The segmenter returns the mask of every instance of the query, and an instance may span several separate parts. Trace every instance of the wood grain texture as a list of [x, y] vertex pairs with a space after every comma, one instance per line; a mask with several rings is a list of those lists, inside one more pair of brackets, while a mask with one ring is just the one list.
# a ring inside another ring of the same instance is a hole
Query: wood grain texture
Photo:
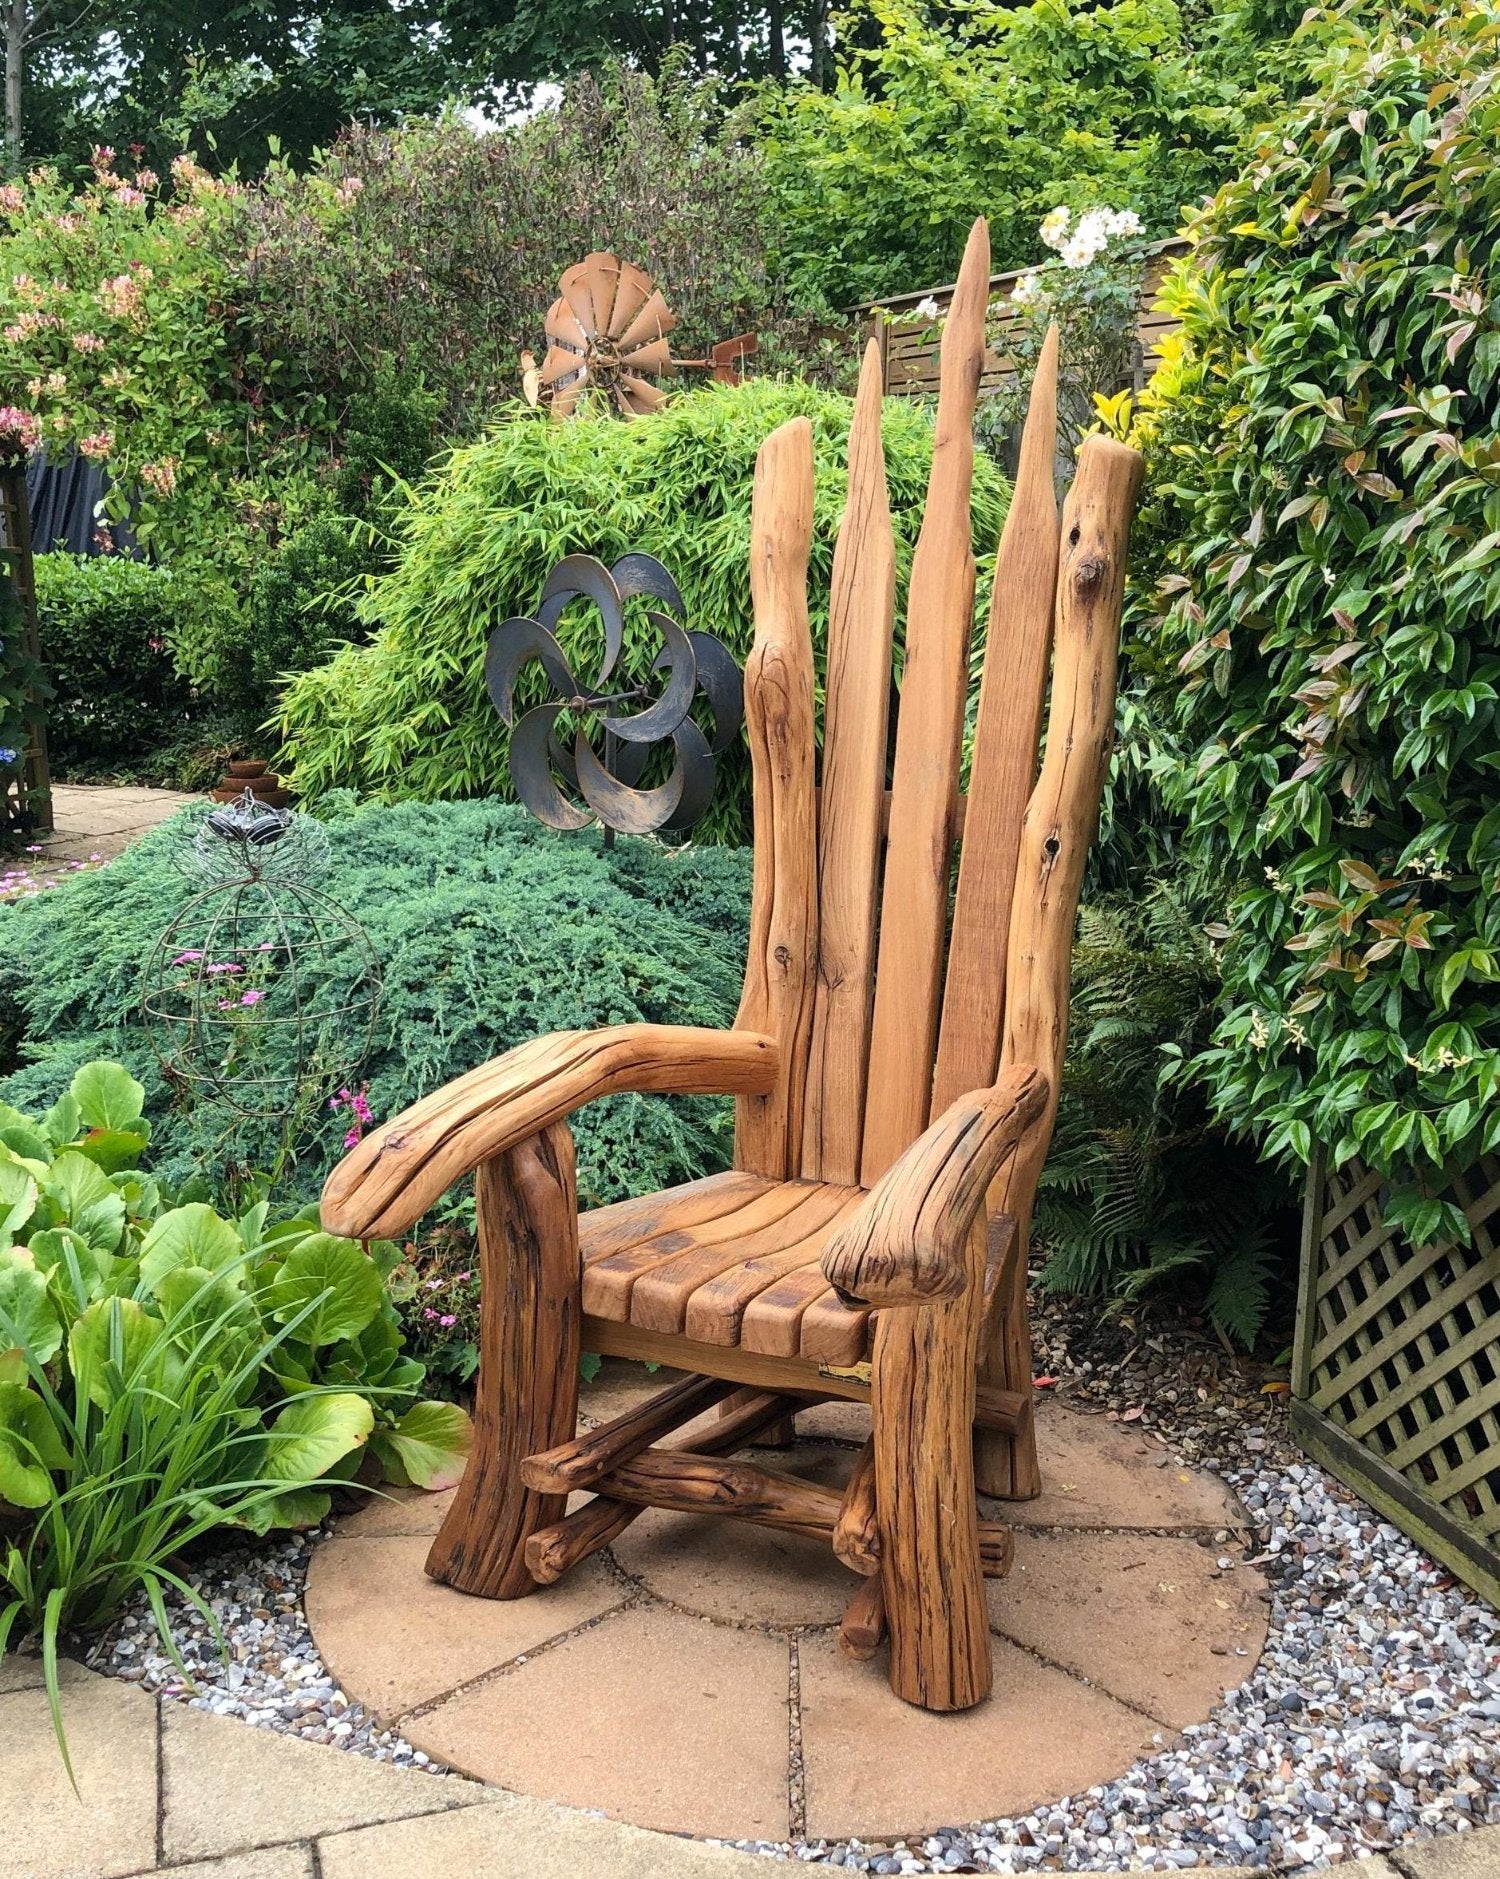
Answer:
[[[679, 1225], [672, 1208], [665, 1209], [661, 1226], [650, 1237], [600, 1257], [589, 1257], [583, 1275], [584, 1308], [589, 1315], [632, 1321], [635, 1286], [657, 1267], [682, 1258], [719, 1250], [729, 1262], [739, 1256], [738, 1249], [768, 1233], [770, 1244], [777, 1244], [781, 1223], [797, 1213], [818, 1190], [792, 1183], [768, 1183], [741, 1206], [694, 1225]], [[653, 1324], [642, 1328], [681, 1330], [680, 1321], [663, 1327]]]
[[819, 809], [819, 938], [801, 1156], [803, 1177], [858, 1185], [872, 1013], [895, 585], [895, 553], [881, 436], [882, 368], [879, 345], [872, 339], [866, 349], [849, 437], [847, 502], [833, 561], [830, 598], [822, 780]]
[[[1117, 655], [1130, 523], [1143, 471], [1137, 451], [1095, 435], [1084, 440], [1063, 518], [1051, 700], [1042, 769], [1024, 817], [1009, 935], [1006, 1002], [1001, 1065], [1034, 1064], [1048, 1081], [1048, 1102], [1038, 1125], [991, 1187], [990, 1211], [1015, 1215], [1021, 1247], [1027, 1246], [1034, 1194], [1051, 1135], [1066, 1039], [1071, 949], [1087, 853], [1094, 837], [1113, 739]], [[983, 1354], [980, 1379], [991, 1386], [1024, 1392], [1030, 1389], [1030, 1338], [1023, 1255], [1015, 1261], [1009, 1295], [1000, 1302], [1000, 1335]], [[1020, 1437], [981, 1435], [976, 1448], [983, 1491], [1002, 1498], [1029, 1499], [1041, 1490], [1033, 1430], [1029, 1425]]]
[[690, 1027], [632, 1024], [585, 1032], [558, 1032], [539, 1038], [457, 1079], [370, 1134], [338, 1164], [325, 1185], [320, 1209], [325, 1230], [357, 1238], [390, 1237], [404, 1232], [458, 1179], [595, 1099], [622, 1091], [716, 1094], [769, 1090], [777, 1081], [778, 1049], [773, 1039], [746, 1031], [721, 1032]]
[[735, 1166], [783, 1180], [799, 1172], [808, 1040], [811, 1028], [817, 948], [814, 672], [806, 592], [813, 517], [813, 448], [810, 422], [800, 417], [778, 428], [761, 446], [756, 465], [752, 510], [750, 578], [756, 634], [745, 672], [745, 717], [752, 762], [755, 835], [750, 942], [737, 1028], [776, 1039], [780, 1072], [773, 1086], [741, 1095], [736, 1106]]
[[691, 1514], [718, 1513], [810, 1537], [830, 1537], [838, 1514], [840, 1497], [831, 1490], [789, 1474], [740, 1461], [656, 1450], [646, 1452], [620, 1465], [601, 1481], [601, 1492], [610, 1497]]
[[1051, 1109], [1048, 1079], [1034, 1068], [1017, 1065], [994, 1086], [960, 1099], [901, 1156], [851, 1219], [837, 1230], [822, 1259], [823, 1270], [830, 1283], [846, 1298], [880, 1307], [917, 1305], [955, 1297], [972, 1283], [976, 1295], [982, 1295], [984, 1264], [971, 1276], [968, 1243], [976, 1221], [982, 1225], [987, 1193], [997, 1173]]
[[912, 565], [883, 896], [861, 1168], [862, 1184], [871, 1186], [928, 1123], [949, 893], [950, 860], [975, 575], [971, 538], [974, 409], [983, 358], [989, 263], [987, 227], [981, 218], [970, 233], [941, 345], [942, 377], [926, 506]]
[[1050, 658], [1060, 535], [1056, 490], [1058, 330], [1054, 323], [1047, 334], [1034, 377], [1012, 496], [998, 547], [970, 775], [968, 808], [949, 946], [932, 1104], [934, 1118], [966, 1092], [991, 1084], [998, 1066], [1004, 1004], [1006, 953], [1023, 815], [1036, 778], [1038, 745]]
[[883, 1309], [877, 1318], [872, 1381], [872, 1422], [881, 1565], [890, 1638], [890, 1683], [898, 1697], [926, 1709], [952, 1712], [975, 1706], [991, 1692], [992, 1663], [975, 1492], [973, 1449], [975, 1373], [985, 1251], [985, 1222], [976, 1218], [966, 1240], [967, 1279], [958, 1295], [917, 1309]]
[[866, 1377], [828, 1374], [819, 1365], [796, 1358], [773, 1357], [736, 1346], [716, 1346], [677, 1336], [643, 1331], [632, 1325], [584, 1315], [584, 1347], [587, 1351], [673, 1366], [722, 1377], [760, 1389], [813, 1397], [829, 1397], [859, 1402], [868, 1401], [869, 1383]]
[[886, 1633], [886, 1623], [883, 1580], [878, 1572], [859, 1583], [852, 1595], [839, 1624], [838, 1639], [841, 1651], [855, 1661], [867, 1661], [875, 1655]]
[[[644, 1511], [644, 1506], [598, 1495], [550, 1527], [537, 1530], [525, 1544], [525, 1561], [528, 1572], [538, 1585], [554, 1584], [570, 1568], [617, 1537]], [[731, 1452], [750, 1443], [789, 1415], [786, 1398], [762, 1393], [749, 1393], [711, 1430], [671, 1445], [669, 1452], [691, 1452], [711, 1455]]]
[[528, 1538], [564, 1512], [565, 1496], [535, 1492], [523, 1482], [519, 1466], [527, 1454], [553, 1447], [576, 1427], [581, 1320], [578, 1279], [577, 1200], [573, 1142], [566, 1123], [559, 1122], [479, 1166], [475, 1187], [481, 1267], [480, 1360], [475, 1394], [473, 1444], [462, 1482], [425, 1562], [428, 1575], [461, 1591], [497, 1599], [515, 1599], [536, 1589], [523, 1554]]
[[734, 1389], [735, 1385], [719, 1378], [688, 1377], [628, 1412], [551, 1449], [525, 1457], [519, 1470], [525, 1484], [542, 1493], [562, 1494], [592, 1488], [610, 1468], [646, 1448], [711, 1408]]
[[625, 1199], [596, 1208], [580, 1216], [580, 1246], [585, 1265], [638, 1245], [672, 1226], [690, 1228], [732, 1212], [777, 1185], [760, 1177], [732, 1172], [712, 1175], [673, 1188]]
[[875, 1444], [873, 1434], [865, 1443], [844, 1491], [832, 1538], [833, 1551], [842, 1563], [861, 1575], [879, 1574], [880, 1546], [876, 1491]]

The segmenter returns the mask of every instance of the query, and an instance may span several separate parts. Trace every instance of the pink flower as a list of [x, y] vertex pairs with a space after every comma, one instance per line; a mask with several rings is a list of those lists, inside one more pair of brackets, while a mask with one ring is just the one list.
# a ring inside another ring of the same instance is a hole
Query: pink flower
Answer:
[[175, 956], [170, 963], [174, 966], [201, 961], [204, 955], [201, 950], [186, 950]]
[[424, 1308], [423, 1315], [424, 1320], [431, 1321], [436, 1319], [438, 1315], [432, 1308]]
[[240, 964], [232, 962], [214, 962], [208, 964], [205, 969], [209, 975], [227, 974], [241, 974], [244, 969]]
[[457, 1323], [456, 1314], [442, 1314], [439, 1319], [439, 1325], [445, 1328], [451, 1327]]
[[141, 168], [138, 172], [136, 178], [136, 184], [143, 191], [155, 190], [159, 185], [159, 175], [151, 168]]
[[97, 145], [92, 148], [91, 162], [96, 172], [102, 172], [112, 169], [115, 161], [115, 152], [112, 146], [104, 145]]
[[357, 1146], [361, 1139], [361, 1132], [355, 1128], [347, 1132], [343, 1140], [343, 1146], [347, 1149]]
[[252, 1006], [263, 1001], [266, 995], [263, 990], [252, 988], [244, 992], [239, 1001], [242, 1006]]
[[12, 214], [18, 214], [24, 211], [25, 201], [23, 192], [19, 186], [12, 184], [0, 185], [0, 211]]
[[143, 207], [147, 199], [139, 189], [121, 183], [116, 192], [116, 199], [122, 206], [131, 207]]
[[457, 1282], [464, 1282], [469, 1281], [472, 1277], [472, 1271], [466, 1270], [456, 1275]]
[[78, 447], [81, 455], [93, 461], [105, 461], [113, 451], [115, 442], [114, 435], [110, 430], [104, 429], [88, 435], [81, 439]]
[[159, 496], [169, 497], [176, 491], [177, 471], [180, 459], [169, 455], [158, 462], [143, 463], [140, 470], [141, 480]]
[[93, 332], [83, 332], [71, 336], [71, 346], [80, 353], [97, 353], [105, 349], [105, 341]]
[[14, 460], [26, 456], [40, 440], [40, 425], [35, 415], [11, 405], [0, 406], [0, 459]]

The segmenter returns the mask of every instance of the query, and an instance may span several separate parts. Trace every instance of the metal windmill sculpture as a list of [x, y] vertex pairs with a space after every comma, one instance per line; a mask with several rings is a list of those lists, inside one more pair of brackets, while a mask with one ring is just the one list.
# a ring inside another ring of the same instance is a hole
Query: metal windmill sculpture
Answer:
[[[733, 742], [742, 721], [742, 678], [734, 658], [715, 636], [686, 628], [684, 603], [675, 583], [659, 560], [633, 552], [607, 568], [593, 556], [569, 555], [550, 571], [534, 617], [512, 618], [493, 629], [484, 666], [489, 696], [510, 731], [510, 771], [518, 799], [538, 820], [557, 830], [577, 830], [597, 819], [610, 841], [615, 830], [636, 835], [688, 830], [703, 816], [713, 796], [717, 757]], [[603, 626], [603, 651], [597, 675], [587, 684], [576, 678], [554, 630], [565, 608], [579, 598], [594, 602]], [[621, 668], [627, 600], [634, 596], [655, 602], [645, 614], [662, 643], [645, 679], [637, 683]], [[540, 662], [554, 697], [518, 714], [515, 695], [521, 672], [533, 659]], [[663, 781], [637, 788], [651, 763], [653, 747], [668, 742], [672, 748], [672, 764]], [[713, 720], [712, 736], [707, 736], [690, 713], [700, 696]], [[557, 733], [557, 720], [565, 712], [575, 720], [571, 749]], [[589, 719], [604, 733], [602, 759], [589, 738]]]
[[595, 252], [560, 276], [560, 294], [544, 321], [549, 347], [539, 375], [538, 387], [549, 391], [553, 417], [569, 416], [588, 387], [603, 392], [626, 418], [658, 410], [667, 395], [654, 381], [670, 372], [672, 364], [668, 339], [678, 320], [645, 271], [606, 252]]

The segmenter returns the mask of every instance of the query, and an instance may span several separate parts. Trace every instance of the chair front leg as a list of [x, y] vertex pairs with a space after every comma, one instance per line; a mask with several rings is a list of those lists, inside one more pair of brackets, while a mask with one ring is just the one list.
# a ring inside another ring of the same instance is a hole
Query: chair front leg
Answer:
[[991, 1646], [979, 1548], [973, 1452], [975, 1367], [982, 1306], [983, 1219], [970, 1236], [971, 1281], [958, 1298], [924, 1306], [883, 1309], [877, 1318], [872, 1371], [872, 1417], [884, 1601], [890, 1636], [890, 1683], [896, 1694], [909, 1703], [938, 1712], [966, 1709], [986, 1700], [992, 1684]]
[[477, 1168], [476, 1191], [481, 1280], [480, 1355], [474, 1417], [474, 1444], [463, 1480], [425, 1563], [428, 1575], [463, 1592], [498, 1599], [520, 1598], [539, 1589], [523, 1558], [527, 1538], [562, 1518], [567, 1496], [533, 1492], [520, 1480], [521, 1459], [571, 1440], [576, 1432], [582, 1305], [574, 1145], [568, 1124], [559, 1121]]

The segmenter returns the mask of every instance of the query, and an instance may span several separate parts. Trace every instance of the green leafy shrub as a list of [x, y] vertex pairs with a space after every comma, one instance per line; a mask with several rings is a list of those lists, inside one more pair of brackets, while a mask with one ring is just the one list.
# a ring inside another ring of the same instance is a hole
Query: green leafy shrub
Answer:
[[62, 775], [107, 771], [130, 762], [179, 735], [192, 709], [192, 692], [175, 669], [170, 649], [183, 581], [163, 567], [118, 556], [79, 557], [55, 553], [36, 557], [35, 581], [43, 664], [53, 691], [47, 710], [49, 757]]
[[[636, 841], [605, 851], [596, 835], [555, 836], [518, 809], [492, 803], [372, 805], [352, 811], [336, 798], [326, 805], [333, 858], [323, 889], [364, 926], [384, 974], [384, 994], [372, 1051], [361, 1074], [377, 1122], [451, 1078], [544, 1031], [635, 1021], [730, 1024], [737, 1005], [748, 926], [749, 856], [722, 850], [669, 851]], [[140, 1017], [141, 971], [158, 935], [196, 890], [177, 865], [191, 810], [98, 872], [80, 875], [33, 899], [0, 906], [0, 1010], [9, 1002], [22, 1016], [28, 1065], [0, 1084], [0, 1099], [22, 1108], [46, 1107], [87, 1059], [107, 1054], [126, 1064], [146, 1084], [162, 1177], [180, 1184], [200, 1168], [213, 1179], [230, 1161], [251, 1169], [268, 1166], [279, 1132], [269, 1124], [263, 1135], [217, 1105], [177, 1110], [152, 1054]], [[576, 1120], [581, 1195], [586, 1205], [662, 1186], [726, 1164], [732, 1137], [727, 1101], [628, 1095], [588, 1107]], [[346, 1124], [327, 1110], [303, 1141], [287, 1182], [297, 1198], [313, 1198], [339, 1149]], [[310, 1006], [343, 1003], [361, 965], [357, 956], [329, 954], [301, 958]]]
[[1223, 1021], [1197, 1062], [1219, 1118], [1293, 1166], [1323, 1143], [1336, 1165], [1359, 1155], [1394, 1183], [1383, 1210], [1420, 1243], [1469, 1231], [1457, 1210], [1430, 1197], [1444, 1162], [1466, 1166], [1500, 1142], [1500, 809], [1495, 803], [1500, 724], [1500, 333], [1486, 273], [1500, 230], [1500, 183], [1493, 157], [1500, 131], [1500, 6], [1409, 6], [1398, 25], [1346, 11], [1312, 96], [1289, 112], [1193, 227], [1194, 251], [1172, 285], [1181, 341], [1148, 398], [1144, 426], [1158, 481], [1146, 537], [1165, 543], [1158, 617], [1138, 623], [1131, 658], [1163, 720], [1174, 720], [1184, 755], [1164, 782], [1191, 866], [1221, 886]]
[[759, 125], [786, 275], [797, 293], [842, 305], [952, 280], [973, 215], [988, 214], [996, 266], [1013, 267], [1041, 258], [1036, 227], [1058, 203], [1080, 211], [1097, 202], [1139, 211], [1151, 237], [1172, 234], [1183, 206], [1215, 187], [1229, 168], [1237, 142], [1274, 92], [1278, 65], [1263, 42], [1283, 27], [1244, 5], [1181, 8], [1172, 0], [1110, 0], [1098, 6], [1051, 0], [1011, 7], [988, 4], [945, 10], [942, 24], [909, 0], [870, 0], [837, 86], [831, 93], [804, 84], [766, 93]]
[[272, 1222], [265, 1200], [228, 1219], [185, 1190], [174, 1195], [141, 1166], [151, 1130], [141, 1114], [145, 1090], [118, 1064], [100, 1061], [84, 1067], [39, 1120], [0, 1105], [0, 1508], [7, 1532], [0, 1564], [0, 1651], [23, 1629], [41, 1636], [55, 1708], [57, 1638], [68, 1626], [101, 1624], [138, 1586], [146, 1590], [170, 1650], [162, 1591], [170, 1585], [201, 1606], [173, 1567], [183, 1546], [219, 1526], [311, 1525], [329, 1511], [327, 1484], [356, 1474], [437, 1488], [456, 1481], [469, 1443], [468, 1419], [454, 1405], [418, 1401], [424, 1367], [402, 1355], [400, 1328], [384, 1285], [397, 1249], [332, 1237], [309, 1215]]
[[1250, 1347], [1262, 1325], [1289, 1247], [1295, 1244], [1293, 1196], [1287, 1179], [1211, 1123], [1202, 1091], [1182, 1074], [1211, 1031], [1220, 977], [1212, 946], [1171, 885], [1160, 883], [1144, 897], [1138, 890], [1104, 895], [1084, 905], [1073, 955], [1069, 1041], [1056, 1129], [1038, 1196], [1036, 1228], [1050, 1255], [1043, 1282], [1057, 1291], [1132, 1295], [1162, 1283], [1199, 1289], [1214, 1325]]
[[[813, 423], [818, 478], [810, 589], [814, 646], [823, 649], [833, 545], [844, 502], [849, 400], [796, 382], [755, 381], [679, 397], [647, 424], [585, 416], [557, 424], [529, 411], [503, 422], [483, 441], [455, 452], [441, 476], [424, 489], [400, 520], [400, 560], [361, 606], [375, 633], [369, 647], [349, 649], [294, 682], [283, 701], [281, 722], [296, 787], [312, 797], [336, 785], [389, 796], [435, 799], [508, 791], [508, 734], [484, 691], [483, 658], [488, 633], [504, 617], [532, 613], [547, 571], [566, 553], [582, 550], [609, 562], [633, 548], [656, 554], [681, 583], [691, 623], [717, 633], [742, 662], [752, 639], [748, 569], [752, 480], [756, 451], [771, 429], [804, 413]], [[902, 584], [920, 520], [931, 453], [931, 419], [908, 403], [892, 399], [885, 410], [885, 448]], [[748, 838], [748, 758], [738, 746], [724, 759], [713, 807], [698, 833], [711, 841]], [[992, 555], [1005, 505], [1004, 481], [986, 458], [976, 464], [972, 519], [980, 556]], [[570, 610], [558, 628], [565, 650], [590, 674], [598, 662], [597, 615]], [[656, 648], [648, 635], [637, 634], [626, 653], [644, 670]]]

